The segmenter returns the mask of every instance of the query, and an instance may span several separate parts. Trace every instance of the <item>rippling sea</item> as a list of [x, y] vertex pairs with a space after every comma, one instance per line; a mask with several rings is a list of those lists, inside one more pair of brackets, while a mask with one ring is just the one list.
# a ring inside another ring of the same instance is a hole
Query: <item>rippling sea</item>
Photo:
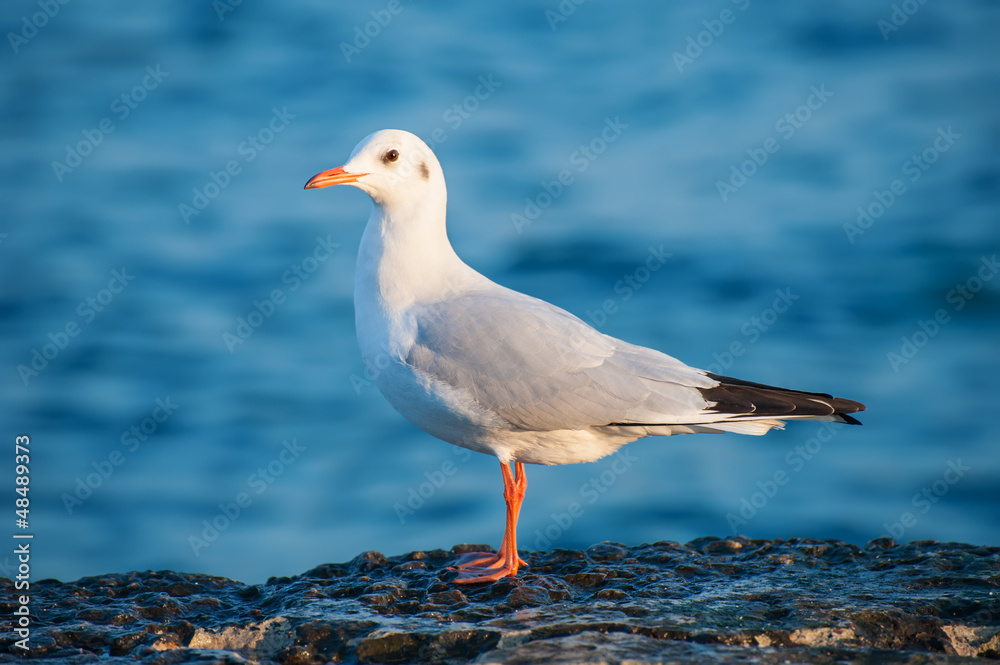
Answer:
[[449, 183], [450, 236], [461, 257], [492, 279], [562, 306], [609, 333], [726, 375], [857, 399], [869, 405], [861, 428], [800, 422], [769, 436], [705, 435], [642, 440], [595, 464], [530, 468], [519, 543], [527, 550], [723, 536], [837, 538], [860, 544], [879, 536], [998, 544], [1000, 317], [1000, 59], [997, 48], [1000, 9], [991, 2], [649, 2], [369, 3], [52, 3], [4, 2], [0, 108], [4, 213], [0, 222], [0, 431], [5, 439], [3, 501], [14, 532], [13, 436], [31, 434], [30, 515], [35, 576], [69, 578], [114, 571], [169, 568], [260, 581], [376, 549], [391, 554], [469, 542], [499, 543], [504, 515], [497, 462], [426, 436], [395, 413], [369, 381], [355, 341], [352, 296], [355, 253], [370, 206], [365, 194], [349, 188], [301, 191], [310, 175], [343, 164], [358, 140], [381, 127], [407, 128], [434, 146]]

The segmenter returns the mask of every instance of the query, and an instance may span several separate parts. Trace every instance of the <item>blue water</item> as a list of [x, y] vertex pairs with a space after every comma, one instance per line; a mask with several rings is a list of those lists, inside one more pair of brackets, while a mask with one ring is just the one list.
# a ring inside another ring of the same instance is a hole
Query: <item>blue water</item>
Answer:
[[[366, 381], [354, 334], [352, 290], [355, 253], [370, 206], [366, 195], [349, 187], [303, 192], [308, 177], [343, 163], [359, 139], [384, 126], [408, 129], [433, 143], [449, 181], [450, 236], [460, 256], [492, 279], [563, 306], [612, 334], [727, 375], [863, 400], [863, 428], [800, 423], [762, 438], [723, 434], [647, 439], [595, 464], [532, 468], [519, 532], [523, 549], [720, 536], [839, 538], [860, 544], [881, 535], [998, 544], [1000, 480], [998, 405], [1000, 286], [992, 260], [1000, 251], [1000, 59], [996, 49], [1000, 9], [986, 2], [926, 3], [894, 27], [891, 2], [584, 3], [562, 17], [557, 3], [238, 3], [67, 3], [48, 19], [35, 1], [17, 0], [0, 8], [4, 34], [0, 113], [4, 215], [0, 227], [0, 431], [5, 439], [3, 499], [13, 533], [13, 437], [30, 433], [32, 575], [68, 579], [111, 571], [169, 568], [261, 581], [376, 549], [392, 554], [469, 542], [500, 543], [503, 510], [497, 461], [441, 443], [405, 422]], [[259, 324], [234, 339], [241, 318]]]

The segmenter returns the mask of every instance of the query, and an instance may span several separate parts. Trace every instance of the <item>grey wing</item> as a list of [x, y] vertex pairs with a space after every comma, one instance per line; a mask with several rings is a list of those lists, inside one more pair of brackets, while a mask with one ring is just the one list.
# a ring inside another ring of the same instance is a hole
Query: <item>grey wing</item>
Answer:
[[614, 424], [686, 423], [704, 420], [709, 403], [699, 390], [716, 386], [718, 382], [673, 358], [654, 350], [632, 345], [603, 334], [567, 312], [535, 298], [504, 289], [490, 292], [477, 292], [414, 308], [415, 339], [405, 361], [428, 377], [465, 392], [482, 407], [499, 415], [515, 428], [540, 431], [575, 429]]

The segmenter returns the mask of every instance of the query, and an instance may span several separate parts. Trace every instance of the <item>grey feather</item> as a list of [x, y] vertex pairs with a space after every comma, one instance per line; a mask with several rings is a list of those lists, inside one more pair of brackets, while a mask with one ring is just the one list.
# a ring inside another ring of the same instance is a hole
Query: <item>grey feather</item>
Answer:
[[545, 302], [510, 290], [475, 291], [413, 308], [416, 336], [405, 362], [430, 377], [467, 393], [482, 407], [495, 413], [518, 429], [544, 431], [597, 427], [615, 423], [680, 423], [704, 420], [708, 404], [698, 389], [711, 387], [717, 384], [702, 373], [659, 351], [632, 345], [603, 334], [567, 312]]

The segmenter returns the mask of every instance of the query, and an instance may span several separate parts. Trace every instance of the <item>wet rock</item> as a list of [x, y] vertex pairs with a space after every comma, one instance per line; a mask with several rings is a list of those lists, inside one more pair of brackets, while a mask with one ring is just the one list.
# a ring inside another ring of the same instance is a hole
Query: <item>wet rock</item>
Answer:
[[507, 597], [502, 605], [513, 609], [518, 609], [528, 607], [533, 607], [550, 604], [552, 600], [547, 590], [537, 587], [524, 585], [513, 589]]
[[367, 637], [358, 644], [356, 655], [361, 663], [403, 663], [415, 660], [418, 656], [422, 646], [428, 639], [428, 635], [417, 633], [390, 632]]
[[565, 576], [566, 582], [576, 587], [587, 588], [602, 586], [606, 579], [606, 575], [602, 573], [572, 573]]
[[[489, 549], [471, 545], [393, 557], [366, 551], [347, 563], [323, 564], [295, 578], [273, 578], [257, 586], [221, 578], [168, 571], [113, 574], [67, 582], [43, 581], [32, 586], [33, 628], [27, 655], [6, 634], [0, 642], [0, 662], [19, 662], [27, 656], [55, 664], [144, 662], [157, 665], [193, 662], [310, 665], [329, 662], [538, 663], [705, 661], [718, 662], [958, 663], [977, 658], [1000, 658], [1000, 548], [923, 541], [899, 545], [884, 537], [861, 547], [835, 541], [722, 539], [702, 538], [687, 544], [664, 542], [631, 547], [605, 542], [582, 551], [522, 552], [529, 565], [516, 579], [457, 587], [448, 563], [460, 553]], [[14, 583], [0, 578], [0, 585], [10, 598]]]
[[349, 566], [352, 571], [358, 573], [367, 573], [383, 567], [387, 565], [387, 560], [380, 552], [368, 551], [357, 556], [350, 562]]

